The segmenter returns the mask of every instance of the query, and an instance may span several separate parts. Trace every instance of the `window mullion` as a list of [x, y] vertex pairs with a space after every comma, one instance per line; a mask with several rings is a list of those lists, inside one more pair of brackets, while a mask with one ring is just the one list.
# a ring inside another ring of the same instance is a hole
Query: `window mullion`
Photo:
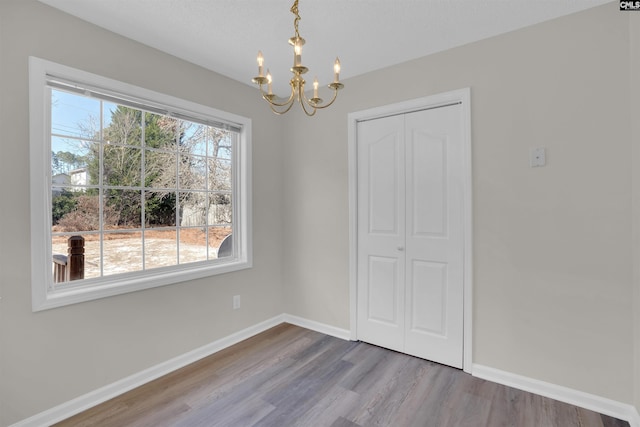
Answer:
[[180, 125], [176, 126], [174, 157], [175, 165], [175, 180], [176, 188], [175, 195], [176, 203], [175, 201], [176, 241], [177, 248], [176, 251], [176, 262], [179, 266], [180, 262], [181, 240], [181, 218], [180, 211], [181, 207], [180, 202], [180, 188], [181, 186], [179, 181], [180, 175], [180, 154], [181, 156], [180, 147]]
[[212, 137], [210, 129], [206, 129], [206, 141], [205, 160], [206, 164], [205, 171], [205, 219], [205, 239], [206, 251], [205, 251], [207, 259], [210, 259], [209, 234], [210, 229], [209, 224], [210, 194], [209, 190], [210, 186], [210, 164], [211, 156], [210, 158], [211, 153], [209, 153], [211, 144], [210, 144]]
[[146, 215], [145, 192], [146, 181], [145, 168], [146, 136], [146, 122], [145, 117], [146, 113], [142, 110], [141, 115], [141, 135], [140, 148], [141, 146], [140, 185], [141, 188], [140, 193], [141, 215], [141, 233], [142, 255], [142, 270], [146, 270], [146, 232]]
[[104, 102], [100, 100], [100, 109], [99, 130], [100, 136], [98, 170], [98, 204], [99, 204], [98, 208], [99, 216], [98, 221], [99, 227], [99, 263], [100, 277], [104, 277], [104, 195], [104, 144], [105, 140], [104, 129]]

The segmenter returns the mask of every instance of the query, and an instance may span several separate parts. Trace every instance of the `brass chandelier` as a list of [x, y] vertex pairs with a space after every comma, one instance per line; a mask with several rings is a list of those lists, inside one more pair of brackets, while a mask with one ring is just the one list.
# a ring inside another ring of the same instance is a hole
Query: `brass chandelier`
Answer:
[[[259, 75], [251, 80], [258, 85], [263, 99], [267, 101], [272, 111], [279, 115], [286, 114], [297, 100], [307, 116], [313, 116], [318, 109], [326, 108], [333, 104], [337, 96], [338, 91], [345, 86], [339, 82], [340, 62], [337, 57], [334, 66], [334, 81], [327, 86], [334, 91], [331, 101], [323, 104], [323, 100], [318, 95], [318, 81], [316, 76], [313, 85], [313, 98], [307, 98], [304, 91], [305, 81], [302, 75], [308, 72], [308, 68], [302, 65], [301, 54], [305, 40], [300, 36], [298, 28], [298, 23], [301, 19], [298, 11], [298, 0], [295, 0], [290, 10], [295, 16], [294, 23], [295, 35], [288, 40], [288, 43], [294, 47], [294, 63], [290, 70], [294, 74], [290, 81], [291, 92], [287, 100], [277, 97], [272, 91], [272, 78], [268, 69], [265, 77], [264, 73], [264, 60], [262, 52], [258, 52], [257, 58]], [[267, 92], [265, 92], [263, 86], [267, 84]]]

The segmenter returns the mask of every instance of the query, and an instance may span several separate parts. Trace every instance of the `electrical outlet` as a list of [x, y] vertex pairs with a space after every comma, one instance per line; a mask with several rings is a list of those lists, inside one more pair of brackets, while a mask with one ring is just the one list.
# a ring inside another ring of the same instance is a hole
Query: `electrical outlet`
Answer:
[[234, 310], [239, 309], [241, 304], [241, 300], [240, 295], [237, 295], [233, 296], [233, 308]]

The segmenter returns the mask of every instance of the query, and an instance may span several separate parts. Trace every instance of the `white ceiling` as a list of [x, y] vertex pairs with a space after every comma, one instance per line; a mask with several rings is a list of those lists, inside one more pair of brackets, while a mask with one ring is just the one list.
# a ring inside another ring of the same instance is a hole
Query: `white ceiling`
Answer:
[[[306, 79], [311, 82], [316, 74], [321, 84], [329, 83], [333, 77], [332, 68], [335, 57], [339, 55], [342, 65], [341, 79], [344, 79], [565, 15], [606, 3], [612, 0], [299, 0], [300, 35], [307, 40], [303, 52], [303, 64], [310, 69]], [[294, 15], [289, 11], [294, 0], [39, 0], [44, 3], [117, 33], [247, 84], [257, 73], [256, 54], [261, 49], [265, 58], [265, 67], [271, 70], [274, 80], [274, 90], [281, 95], [288, 91], [289, 69], [293, 60], [292, 48], [286, 41], [294, 34], [293, 23]]]

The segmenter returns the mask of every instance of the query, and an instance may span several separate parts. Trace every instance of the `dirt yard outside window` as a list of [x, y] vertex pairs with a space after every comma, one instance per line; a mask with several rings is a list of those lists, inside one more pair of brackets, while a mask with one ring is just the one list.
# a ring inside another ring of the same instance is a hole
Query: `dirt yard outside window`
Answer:
[[[205, 230], [201, 228], [181, 228], [180, 233], [180, 242], [178, 255], [177, 232], [173, 230], [144, 229], [145, 263], [144, 268], [148, 269], [200, 261], [217, 258], [218, 249], [223, 239], [232, 232], [230, 227], [210, 227], [209, 232], [209, 253], [207, 259], [207, 251]], [[103, 276], [138, 271], [143, 270], [142, 231], [124, 233], [105, 233], [103, 243]], [[85, 242], [85, 278], [91, 278], [100, 277], [100, 244], [99, 235], [84, 234]], [[52, 254], [67, 254], [67, 242], [68, 236], [54, 236], [52, 240]]]

